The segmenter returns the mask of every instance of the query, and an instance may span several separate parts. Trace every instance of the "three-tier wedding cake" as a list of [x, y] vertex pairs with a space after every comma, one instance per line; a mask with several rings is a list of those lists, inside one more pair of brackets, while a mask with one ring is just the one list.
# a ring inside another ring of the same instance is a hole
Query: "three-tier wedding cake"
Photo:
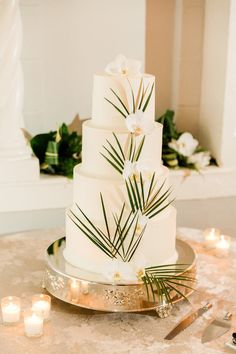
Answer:
[[83, 139], [82, 164], [76, 166], [74, 173], [74, 196], [73, 205], [66, 215], [66, 245], [64, 256], [67, 262], [78, 268], [101, 274], [113, 281], [133, 281], [140, 278], [145, 267], [174, 263], [177, 257], [175, 248], [176, 234], [176, 211], [170, 203], [171, 198], [168, 177], [168, 169], [162, 165], [161, 155], [162, 139], [162, 125], [155, 122], [154, 110], [155, 84], [154, 76], [141, 73], [140, 68], [140, 62], [119, 56], [107, 66], [105, 72], [94, 76], [93, 94], [92, 119], [83, 123]]

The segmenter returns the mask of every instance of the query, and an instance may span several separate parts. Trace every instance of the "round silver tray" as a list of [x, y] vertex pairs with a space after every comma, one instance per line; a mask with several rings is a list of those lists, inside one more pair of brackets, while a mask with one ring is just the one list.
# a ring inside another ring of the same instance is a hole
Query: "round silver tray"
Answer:
[[[63, 251], [65, 247], [65, 236], [53, 242], [47, 249], [46, 254], [47, 268], [46, 266], [43, 282], [43, 287], [52, 295], [68, 303], [81, 307], [100, 311], [117, 312], [135, 312], [153, 310], [157, 308], [159, 302], [152, 302], [148, 300], [145, 286], [142, 282], [121, 284], [113, 284], [108, 282], [106, 278], [101, 275], [83, 270], [75, 267], [66, 262], [63, 256]], [[176, 244], [176, 248], [178, 255], [178, 259], [176, 264], [189, 264], [181, 274], [194, 278], [196, 277], [196, 254], [189, 244], [181, 240], [177, 239]], [[183, 286], [183, 282], [177, 281], [180, 285], [176, 287], [187, 297], [194, 291]], [[173, 303], [184, 299], [178, 293], [173, 291], [171, 295]], [[195, 285], [188, 281], [190, 287]]]

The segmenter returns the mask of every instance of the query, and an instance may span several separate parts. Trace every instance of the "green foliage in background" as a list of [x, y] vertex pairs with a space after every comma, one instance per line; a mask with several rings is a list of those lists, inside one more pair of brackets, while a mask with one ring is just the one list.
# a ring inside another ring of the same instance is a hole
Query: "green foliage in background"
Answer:
[[34, 153], [38, 158], [40, 162], [40, 167], [42, 172], [49, 174], [58, 175], [62, 175], [72, 179], [73, 175], [73, 169], [77, 164], [81, 162], [82, 136], [77, 134], [75, 131], [70, 133], [67, 126], [64, 122], [57, 131], [52, 131], [48, 133], [43, 134], [39, 134], [32, 138], [30, 141], [31, 146]]
[[[162, 155], [163, 164], [170, 168], [177, 168], [181, 167], [198, 171], [205, 166], [198, 166], [197, 163], [190, 163], [189, 156], [185, 156], [179, 152], [174, 149], [170, 147], [170, 143], [174, 141], [178, 141], [178, 139], [186, 132], [181, 132], [177, 130], [174, 120], [174, 111], [168, 110], [161, 116], [155, 120], [163, 125], [163, 132]], [[209, 154], [209, 163], [207, 164], [213, 165], [217, 164], [215, 159], [210, 155], [209, 151], [198, 144], [198, 145], [193, 153], [194, 154], [202, 153]]]

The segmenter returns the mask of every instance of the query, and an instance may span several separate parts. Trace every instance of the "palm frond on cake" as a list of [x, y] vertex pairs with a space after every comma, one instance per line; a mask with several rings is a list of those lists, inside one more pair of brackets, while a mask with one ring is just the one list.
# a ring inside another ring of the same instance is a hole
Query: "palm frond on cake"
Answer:
[[127, 151], [123, 150], [118, 138], [114, 132], [113, 134], [115, 141], [114, 147], [109, 140], [106, 140], [107, 144], [107, 146], [103, 145], [103, 147], [106, 153], [101, 153], [102, 156], [121, 174], [122, 174], [124, 169], [125, 163], [125, 161], [136, 162], [137, 162], [139, 158], [144, 144], [145, 139], [144, 135], [141, 140], [138, 144], [132, 133], [129, 136], [129, 140], [128, 144]]
[[[144, 179], [143, 174], [136, 172], [125, 178], [125, 182], [129, 200], [129, 202], [133, 212], [138, 210], [149, 218], [152, 218], [165, 209], [174, 201], [168, 201], [171, 194], [171, 187], [162, 193], [163, 188], [165, 184], [165, 180], [158, 189], [157, 186], [157, 179], [154, 171], [149, 181]], [[124, 175], [125, 165], [127, 161], [131, 164], [134, 164], [138, 161], [144, 145], [145, 139], [144, 135], [138, 145], [137, 144], [133, 134], [130, 134], [129, 142], [127, 152], [123, 150], [121, 145], [117, 136], [113, 133], [115, 139], [115, 143], [114, 147], [107, 139], [108, 146], [102, 146], [105, 150], [106, 154], [100, 153], [120, 174]]]
[[154, 81], [150, 89], [150, 87], [149, 83], [145, 88], [142, 78], [140, 81], [138, 92], [136, 98], [135, 98], [133, 89], [128, 79], [127, 80], [128, 82], [130, 87], [132, 99], [132, 108], [130, 109], [126, 102], [120, 98], [118, 94], [111, 87], [110, 90], [114, 96], [117, 102], [116, 103], [112, 102], [109, 98], [104, 97], [106, 101], [110, 104], [125, 118], [129, 115], [136, 112], [137, 110], [141, 110], [145, 112], [148, 106], [150, 100], [153, 93], [154, 85]]
[[[104, 221], [103, 230], [96, 226], [92, 221], [82, 210], [77, 204], [79, 215], [71, 210], [69, 216], [73, 222], [83, 233], [88, 239], [111, 259], [120, 259], [124, 262], [130, 262], [136, 251], [145, 233], [146, 225], [140, 229], [139, 219], [141, 214], [137, 210], [134, 214], [132, 211], [127, 215], [125, 212], [125, 202], [119, 214], [113, 214], [115, 229], [110, 224], [102, 194], [100, 194], [101, 204]], [[137, 279], [142, 281], [145, 285], [148, 301], [163, 303], [172, 303], [173, 299], [173, 292], [181, 297], [186, 298], [184, 289], [195, 290], [191, 285], [195, 282], [195, 278], [182, 274], [188, 265], [184, 264], [170, 264], [148, 267], [143, 269], [141, 278], [137, 273]]]
[[[101, 226], [95, 225], [90, 217], [76, 204], [78, 211], [71, 210], [69, 216], [78, 229], [98, 248], [111, 259], [121, 261], [127, 264], [131, 261], [144, 235], [149, 220], [164, 210], [171, 204], [173, 200], [169, 200], [171, 193], [171, 189], [165, 187], [165, 180], [160, 184], [155, 172], [145, 173], [145, 168], [141, 167], [140, 158], [143, 148], [145, 140], [145, 135], [150, 133], [149, 127], [144, 125], [144, 115], [152, 96], [154, 88], [154, 84], [145, 86], [142, 78], [140, 82], [136, 98], [133, 89], [127, 78], [131, 93], [131, 103], [129, 107], [125, 100], [121, 98], [115, 90], [110, 88], [114, 101], [105, 97], [105, 100], [115, 108], [126, 120], [128, 131], [129, 129], [128, 139], [124, 146], [119, 140], [117, 135], [113, 133], [114, 141], [107, 140], [103, 147], [101, 154], [106, 160], [117, 172], [123, 176], [127, 194], [127, 203], [125, 200], [121, 208], [121, 210], [117, 213], [108, 212], [101, 192], [100, 195], [101, 209], [103, 218]], [[145, 285], [147, 294], [148, 301], [163, 303], [163, 302], [172, 303], [173, 297], [173, 293], [185, 298], [185, 293], [184, 289], [192, 289], [194, 278], [183, 273], [187, 266], [183, 264], [170, 264], [148, 267], [143, 266], [135, 275], [136, 279]], [[138, 135], [143, 137], [137, 139]], [[137, 125], [135, 129], [132, 126]]]
[[187, 264], [167, 264], [169, 265], [164, 265], [149, 267], [145, 268], [145, 274], [142, 278], [146, 288], [147, 296], [148, 300], [150, 301], [162, 303], [166, 301], [168, 303], [172, 303], [173, 299], [172, 292], [186, 299], [184, 288], [185, 289], [195, 290], [191, 285], [195, 283], [196, 279], [190, 276], [181, 274], [186, 270]]
[[133, 211], [140, 210], [141, 214], [146, 216], [150, 219], [152, 218], [167, 208], [174, 200], [168, 200], [172, 192], [170, 186], [166, 191], [162, 193], [163, 186], [165, 185], [165, 180], [159, 188], [155, 188], [157, 183], [154, 179], [156, 173], [153, 173], [152, 178], [149, 184], [147, 193], [145, 193], [145, 188], [143, 180], [142, 173], [137, 177], [136, 175], [126, 181], [126, 186], [128, 194], [130, 204]]
[[137, 210], [135, 213], [129, 212], [128, 216], [125, 210], [125, 202], [119, 214], [113, 214], [113, 219], [115, 226], [115, 228], [110, 225], [105, 205], [102, 194], [100, 194], [100, 198], [104, 224], [103, 225], [103, 230], [97, 226], [95, 226], [93, 222], [76, 203], [79, 214], [76, 213], [72, 210], [70, 210], [69, 216], [72, 221], [89, 240], [110, 258], [115, 258], [119, 257], [123, 262], [129, 262], [132, 258], [142, 238], [145, 231], [145, 225], [140, 231], [139, 218], [140, 216]]

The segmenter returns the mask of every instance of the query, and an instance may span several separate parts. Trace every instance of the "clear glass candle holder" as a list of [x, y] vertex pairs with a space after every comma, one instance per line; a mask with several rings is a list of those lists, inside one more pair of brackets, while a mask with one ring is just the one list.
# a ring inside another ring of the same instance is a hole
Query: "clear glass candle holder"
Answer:
[[20, 321], [21, 303], [21, 301], [19, 297], [13, 296], [10, 296], [2, 298], [1, 302], [2, 320], [3, 324], [6, 325], [13, 325]]
[[166, 300], [165, 294], [160, 300], [159, 304], [156, 308], [156, 311], [159, 317], [161, 318], [165, 318], [169, 316], [171, 314], [172, 310], [173, 307], [171, 303], [167, 303], [169, 302], [167, 301]]
[[207, 249], [211, 249], [216, 247], [216, 243], [219, 241], [220, 237], [220, 230], [216, 228], [208, 228], [203, 231], [204, 239], [204, 244]]
[[42, 336], [43, 332], [43, 318], [42, 314], [31, 309], [29, 309], [24, 311], [24, 331], [26, 336], [29, 337], [38, 337]]
[[228, 255], [230, 251], [231, 241], [231, 237], [227, 235], [220, 235], [220, 237], [217, 243], [216, 244], [215, 252], [216, 256], [220, 257], [224, 257], [228, 256]]
[[51, 305], [51, 298], [49, 295], [45, 294], [34, 294], [32, 298], [32, 310], [33, 310], [38, 313], [42, 316], [44, 320], [48, 320], [50, 315]]

